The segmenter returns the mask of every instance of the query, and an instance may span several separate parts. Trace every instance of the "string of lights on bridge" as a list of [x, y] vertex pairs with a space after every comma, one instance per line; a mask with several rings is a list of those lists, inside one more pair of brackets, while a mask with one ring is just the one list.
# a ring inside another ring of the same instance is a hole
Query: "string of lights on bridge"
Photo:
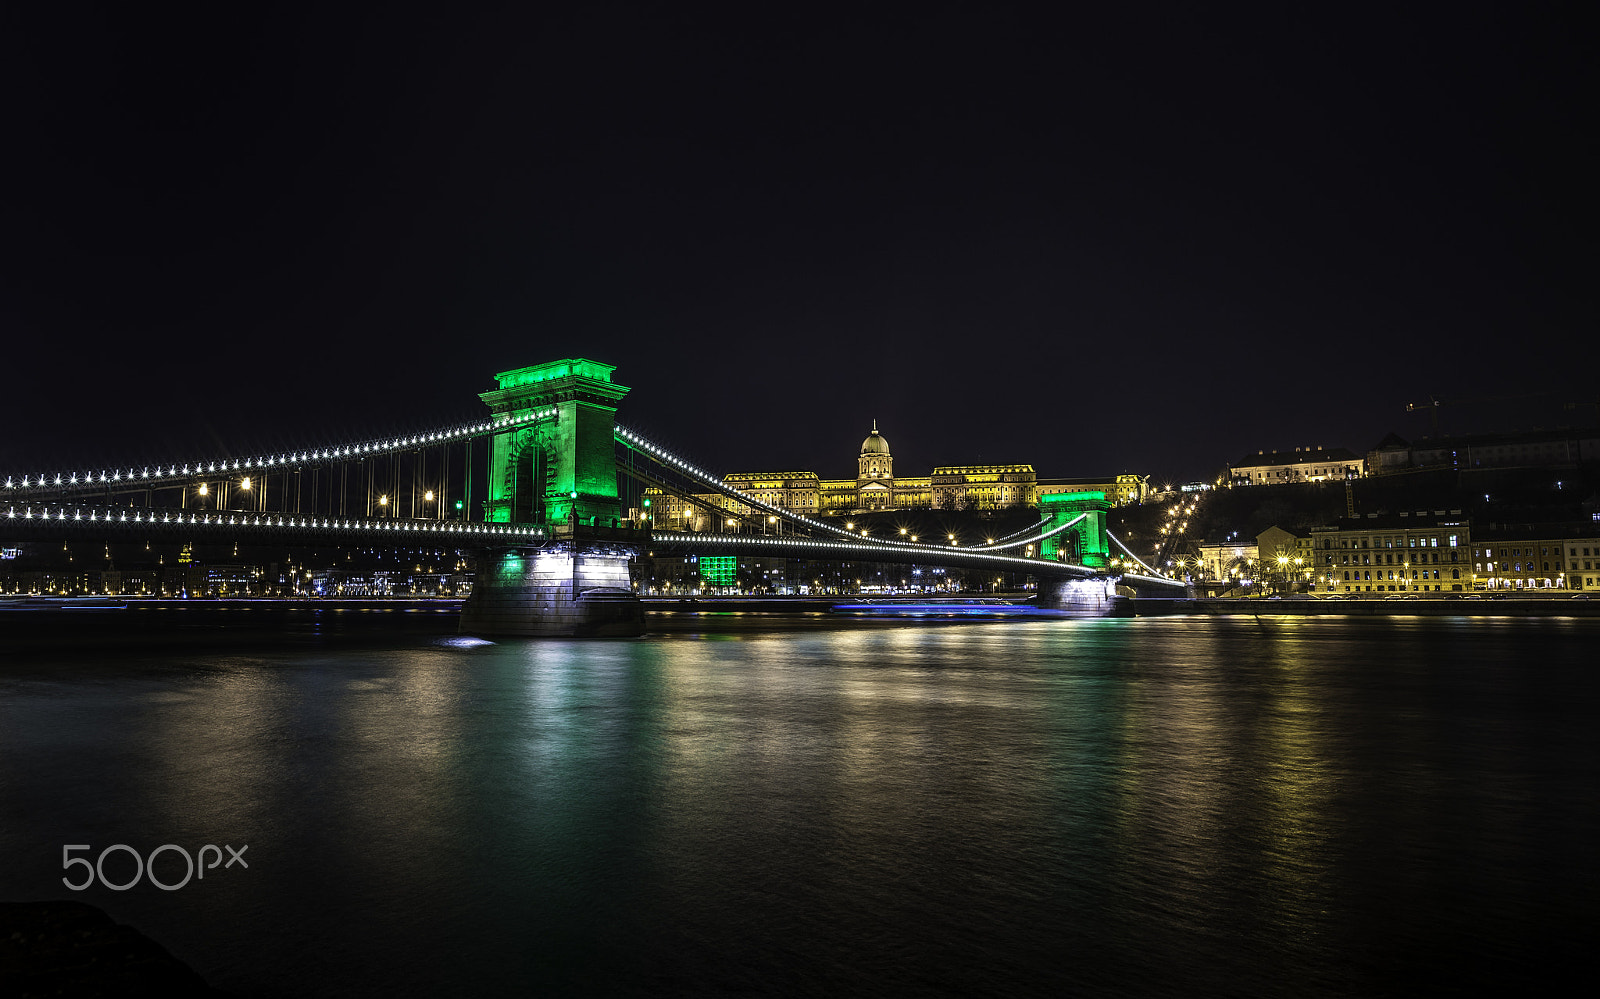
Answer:
[[444, 428], [422, 434], [356, 442], [335, 446], [271, 455], [162, 465], [94, 472], [62, 472], [5, 477], [5, 489], [25, 489], [96, 488], [130, 483], [142, 488], [159, 485], [181, 484], [178, 480], [191, 479], [217, 473], [291, 468], [316, 462], [375, 456], [439, 444], [446, 444], [527, 427], [556, 418], [559, 412], [552, 406]]
[[1124, 543], [1108, 530], [1103, 533], [1121, 548], [1124, 553], [1136, 563], [1154, 576], [1160, 576], [1163, 574], [1158, 570], [1151, 567], [1140, 559]]
[[[796, 549], [858, 556], [891, 553], [904, 556], [908, 546], [790, 537], [786, 538], [665, 531], [652, 533], [652, 542], [663, 545], [680, 544], [696, 547], [738, 546], [742, 548], [769, 548], [775, 551]], [[1096, 575], [1095, 570], [1068, 563], [1044, 562], [1034, 559], [996, 554], [986, 548], [955, 549], [943, 546], [916, 546], [943, 563], [955, 559], [985, 565], [1036, 572], [1045, 567], [1071, 574], [1089, 576]]]
[[[856, 531], [811, 518], [765, 502], [743, 491], [727, 485], [718, 477], [681, 458], [622, 425], [614, 427], [616, 437], [627, 446], [640, 450], [653, 459], [715, 491], [770, 515], [820, 531], [852, 538], [858, 537]], [[990, 541], [978, 547], [985, 551], [1007, 550], [1035, 544], [1067, 529], [1081, 521], [1084, 514], [1067, 523], [1029, 537], [1008, 541], [1004, 538]], [[904, 542], [893, 539], [876, 541], [886, 550], [908, 551], [943, 551], [946, 546], [930, 545], [912, 541]], [[1014, 533], [1006, 538], [1042, 527], [1041, 523]]]
[[64, 521], [92, 524], [148, 526], [152, 525], [236, 527], [278, 527], [352, 532], [440, 534], [465, 537], [492, 537], [508, 540], [542, 539], [549, 533], [541, 525], [468, 523], [415, 520], [324, 518], [289, 515], [211, 514], [182, 511], [89, 507], [43, 506], [36, 508], [30, 505], [19, 509], [15, 506], [8, 508], [6, 518], [12, 520]]
[[[173, 486], [218, 473], [282, 470], [319, 462], [371, 457], [527, 428], [559, 417], [556, 407], [544, 407], [443, 428], [420, 434], [353, 442], [341, 445], [267, 455], [94, 472], [63, 472], [5, 477], [6, 490], [97, 489], [127, 484], [140, 488]], [[545, 537], [543, 528], [535, 525], [461, 524], [421, 521], [412, 526], [392, 520], [320, 518], [285, 515], [200, 514], [181, 511], [125, 511], [27, 505], [9, 507], [6, 518], [105, 523], [278, 527], [358, 532], [375, 530], [531, 539]], [[857, 540], [867, 534], [789, 511], [728, 485], [714, 475], [623, 426], [613, 426], [616, 439], [664, 466], [714, 491], [781, 520], [833, 536], [852, 539], [852, 543], [813, 541], [808, 544], [871, 551], [948, 553], [948, 546], [892, 539]], [[1082, 515], [1050, 530], [1040, 531], [1045, 521], [968, 550], [973, 554], [995, 553], [1037, 543], [1071, 528], [1083, 519]], [[991, 559], [1037, 566], [1039, 561], [992, 554]], [[1160, 574], [1133, 555], [1119, 540], [1112, 538], [1131, 558], [1152, 575]], [[717, 535], [689, 534], [680, 537], [707, 539]], [[665, 540], [681, 538], [668, 532], [657, 535]]]

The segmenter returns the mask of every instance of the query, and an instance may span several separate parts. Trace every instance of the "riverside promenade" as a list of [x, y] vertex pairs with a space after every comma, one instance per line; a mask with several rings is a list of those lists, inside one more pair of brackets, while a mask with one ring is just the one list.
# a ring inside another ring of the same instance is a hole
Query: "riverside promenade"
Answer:
[[1362, 596], [1353, 598], [1296, 596], [1259, 598], [1145, 598], [1130, 601], [1135, 616], [1272, 614], [1277, 615], [1337, 616], [1542, 617], [1600, 617], [1600, 600], [1589, 599], [1589, 595], [1564, 593], [1560, 595], [1524, 597], [1491, 595], [1483, 593], [1439, 595], [1407, 594]]

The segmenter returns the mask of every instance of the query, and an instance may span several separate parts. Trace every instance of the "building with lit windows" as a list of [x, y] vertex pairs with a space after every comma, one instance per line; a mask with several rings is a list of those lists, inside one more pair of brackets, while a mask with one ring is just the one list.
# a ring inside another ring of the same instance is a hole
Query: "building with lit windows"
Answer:
[[1468, 591], [1474, 588], [1474, 563], [1469, 521], [1460, 511], [1358, 517], [1311, 532], [1313, 558], [1316, 564], [1313, 584], [1318, 591], [1339, 593], [1440, 592]]
[[1141, 504], [1152, 496], [1149, 485], [1149, 476], [1125, 472], [1112, 477], [1093, 478], [1038, 478], [1034, 489], [1036, 500], [1041, 497], [1058, 493], [1092, 491], [1102, 492], [1111, 506], [1124, 506]]
[[1230, 466], [1229, 478], [1234, 486], [1280, 484], [1360, 478], [1364, 473], [1365, 459], [1344, 448], [1327, 449], [1320, 446], [1313, 448], [1297, 448], [1290, 452], [1259, 452]]
[[1487, 590], [1596, 590], [1600, 585], [1600, 534], [1561, 537], [1561, 531], [1548, 529], [1543, 531], [1488, 532], [1474, 541], [1474, 566], [1480, 588]]
[[[886, 510], [999, 510], [1037, 506], [1044, 495], [1101, 490], [1115, 506], [1143, 502], [1148, 494], [1148, 476], [1127, 473], [1105, 478], [1040, 480], [1031, 464], [937, 465], [929, 476], [897, 477], [890, 445], [874, 423], [858, 452], [855, 478], [825, 479], [813, 471], [742, 471], [724, 475], [723, 483], [772, 506], [807, 516], [847, 516]], [[651, 486], [645, 490], [646, 507], [630, 512], [633, 517], [645, 516], [660, 528], [705, 530], [718, 526], [749, 525], [757, 511], [720, 493], [697, 493], [680, 497]]]
[[[999, 509], [1035, 505], [1037, 477], [1031, 464], [937, 466], [929, 477], [896, 477], [890, 445], [874, 423], [871, 432], [863, 441], [857, 457], [857, 476], [847, 479], [823, 479], [814, 472], [735, 472], [724, 477], [724, 483], [791, 512], [809, 515], [840, 516], [876, 511], [903, 509]], [[694, 497], [694, 502], [662, 497], [663, 511], [652, 516], [657, 523], [668, 524], [675, 513], [679, 523], [696, 519], [695, 508], [716, 507], [736, 517], [749, 513], [740, 503], [721, 501], [710, 494]]]
[[986, 510], [1037, 505], [1036, 474], [1031, 464], [1001, 465], [937, 466], [930, 479], [933, 509], [953, 510], [975, 509]]
[[1491, 591], [1552, 589], [1557, 586], [1561, 571], [1561, 542], [1529, 537], [1502, 537], [1498, 539], [1481, 539], [1473, 550], [1475, 571], [1483, 589]]
[[808, 516], [816, 515], [821, 511], [822, 481], [815, 472], [734, 473], [724, 477], [724, 483], [768, 504]]
[[1591, 591], [1600, 589], [1600, 536], [1590, 535], [1579, 537], [1568, 537], [1561, 542], [1557, 550], [1563, 553], [1564, 563], [1562, 571], [1567, 589]]
[[1523, 468], [1570, 468], [1584, 462], [1600, 461], [1600, 432], [1591, 428], [1474, 435], [1426, 437], [1411, 443], [1391, 432], [1367, 456], [1368, 473], [1374, 475], [1425, 469], [1445, 468], [1457, 470]]

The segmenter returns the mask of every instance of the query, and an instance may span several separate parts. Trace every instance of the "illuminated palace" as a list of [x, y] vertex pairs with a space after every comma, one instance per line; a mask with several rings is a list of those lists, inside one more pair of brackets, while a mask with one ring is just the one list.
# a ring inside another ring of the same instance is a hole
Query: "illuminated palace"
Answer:
[[[1089, 480], [1050, 480], [1038, 478], [1032, 464], [985, 464], [935, 467], [929, 477], [895, 477], [891, 449], [874, 422], [871, 433], [862, 441], [854, 479], [823, 479], [814, 471], [734, 472], [723, 477], [725, 484], [773, 506], [808, 516], [843, 516], [876, 511], [921, 509], [948, 510], [994, 510], [1037, 505], [1040, 495], [1083, 489]], [[751, 509], [719, 494], [705, 493], [686, 498], [651, 489], [646, 491], [651, 501], [651, 518], [659, 525], [703, 530], [714, 509], [738, 518], [749, 514]], [[1142, 487], [1145, 477], [1124, 474], [1100, 484], [1113, 503], [1143, 500], [1143, 488], [1130, 489], [1124, 478]]]

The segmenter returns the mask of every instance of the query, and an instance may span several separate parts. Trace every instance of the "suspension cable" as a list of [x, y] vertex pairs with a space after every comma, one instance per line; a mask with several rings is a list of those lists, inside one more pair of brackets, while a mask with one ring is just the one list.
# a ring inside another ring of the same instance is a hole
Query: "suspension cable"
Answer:
[[1144, 569], [1154, 575], [1160, 576], [1162, 574], [1158, 570], [1151, 567], [1138, 558], [1124, 543], [1108, 530], [1105, 530], [1106, 535], [1122, 549], [1124, 553], [1130, 557]]

